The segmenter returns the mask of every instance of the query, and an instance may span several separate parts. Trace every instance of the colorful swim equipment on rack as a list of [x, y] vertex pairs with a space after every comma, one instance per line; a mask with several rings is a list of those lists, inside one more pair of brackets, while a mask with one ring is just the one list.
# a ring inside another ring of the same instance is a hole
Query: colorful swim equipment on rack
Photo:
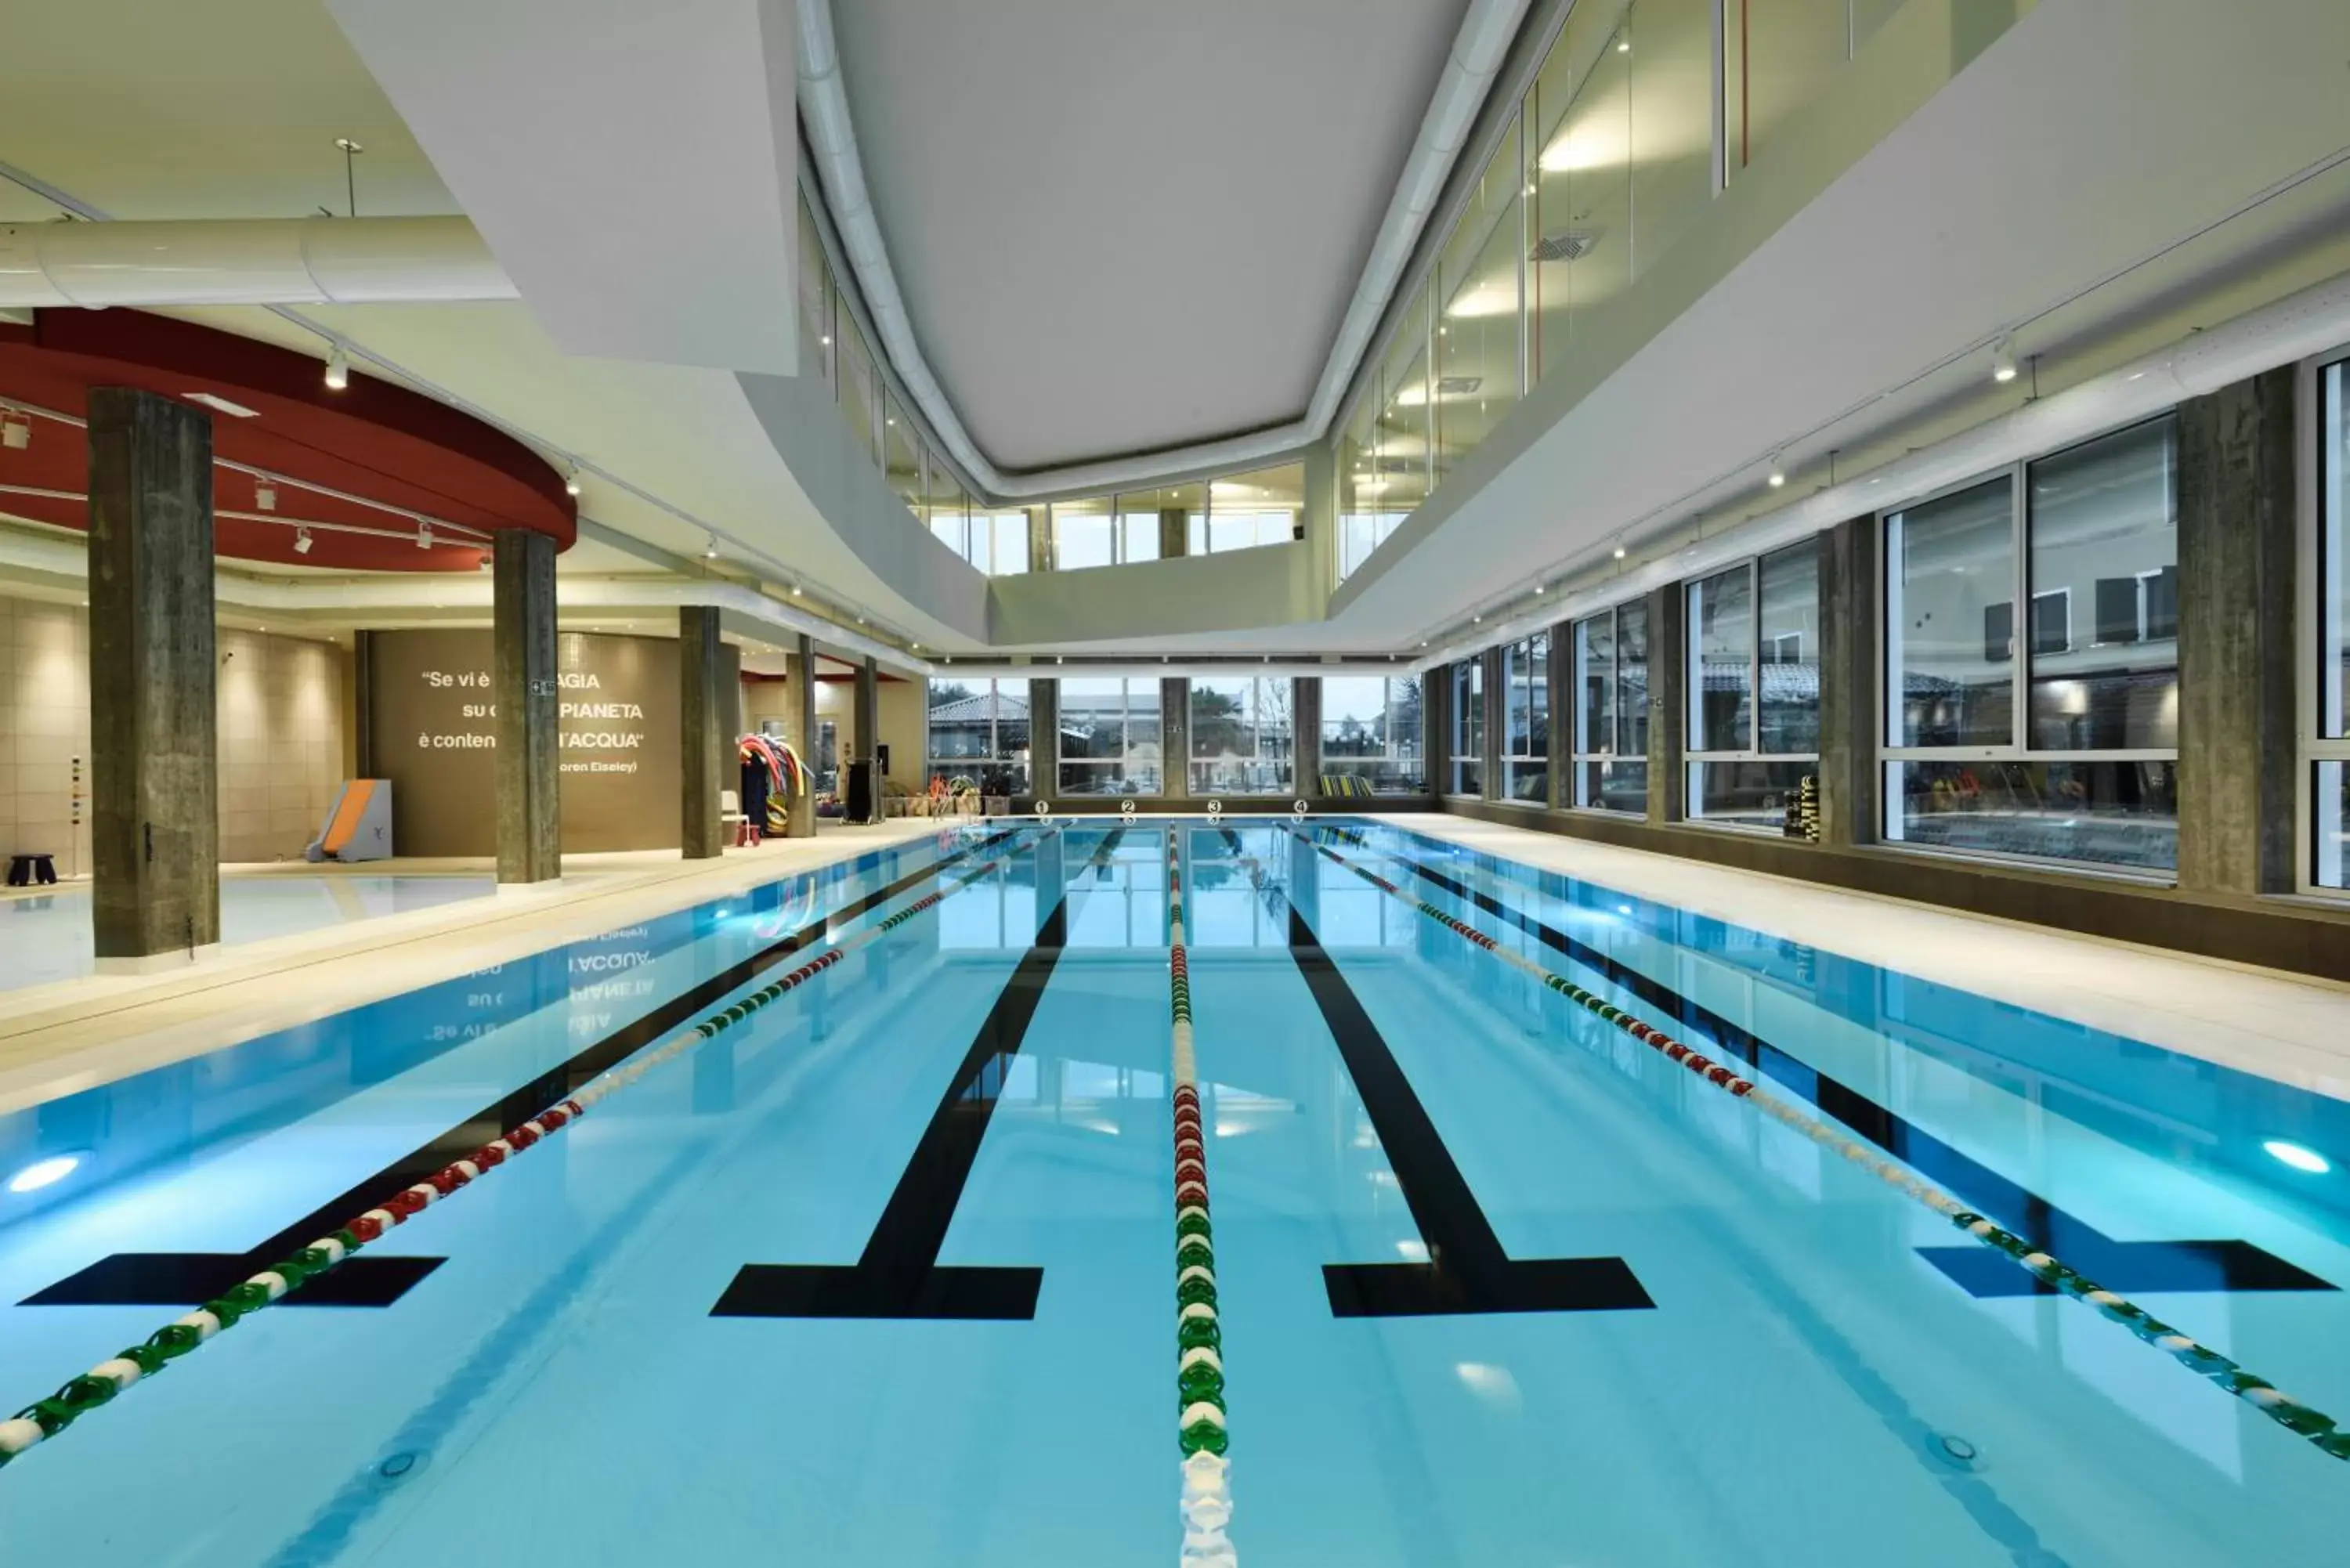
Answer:
[[1232, 1513], [1222, 1344], [1201, 1103], [1193, 1046], [1178, 830], [1169, 834], [1171, 1051], [1177, 1263], [1179, 1441], [1183, 1454], [1180, 1513], [1185, 1529], [1180, 1561], [1188, 1568], [1235, 1568], [1237, 1557], [1225, 1532]]
[[789, 800], [810, 790], [811, 780], [805, 764], [796, 751], [782, 738], [754, 731], [738, 738], [737, 761], [745, 765], [755, 763], [764, 769], [771, 785], [764, 798], [764, 812], [754, 812], [746, 798], [739, 842], [754, 844], [764, 836], [784, 836], [789, 830]]

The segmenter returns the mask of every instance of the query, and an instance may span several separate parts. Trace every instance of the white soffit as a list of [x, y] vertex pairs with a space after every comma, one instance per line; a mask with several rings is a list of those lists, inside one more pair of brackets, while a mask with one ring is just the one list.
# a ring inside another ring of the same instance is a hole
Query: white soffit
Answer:
[[795, 39], [793, 0], [328, 0], [336, 18], [555, 342], [567, 354], [796, 374]]

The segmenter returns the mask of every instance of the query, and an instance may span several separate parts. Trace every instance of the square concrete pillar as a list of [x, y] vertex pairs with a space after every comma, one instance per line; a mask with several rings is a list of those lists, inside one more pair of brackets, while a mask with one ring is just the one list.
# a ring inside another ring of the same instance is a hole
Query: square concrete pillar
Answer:
[[212, 446], [210, 418], [186, 403], [140, 390], [100, 388], [88, 395], [88, 567], [94, 948], [101, 967], [145, 967], [145, 960], [212, 947], [219, 942], [217, 722]]
[[1820, 536], [1820, 825], [1822, 843], [1845, 847], [1876, 843], [1879, 836], [1879, 718], [1884, 707], [1877, 690], [1878, 603], [1877, 576], [1879, 523], [1873, 514], [1849, 520]]
[[1058, 794], [1059, 736], [1058, 732], [1058, 681], [1053, 679], [1034, 678], [1029, 681], [1030, 793], [1035, 798], [1050, 801]]
[[680, 608], [679, 650], [681, 814], [681, 850], [685, 859], [719, 857], [725, 843], [720, 791], [732, 786], [722, 766], [733, 739], [731, 714], [733, 694], [726, 690], [727, 670], [719, 633], [720, 612], [711, 606], [684, 606]]
[[1429, 796], [1439, 800], [1449, 792], [1451, 727], [1451, 666], [1440, 665], [1425, 670], [1420, 677], [1421, 694], [1422, 754]]
[[788, 806], [788, 836], [811, 837], [816, 832], [816, 801], [813, 777], [818, 763], [816, 701], [816, 659], [811, 637], [804, 634], [798, 637], [791, 668], [789, 691], [793, 705], [792, 734], [810, 779], [808, 786], [790, 800]]
[[495, 791], [497, 877], [501, 884], [528, 884], [559, 877], [561, 853], [559, 800], [560, 690], [556, 656], [556, 552], [553, 537], [530, 530], [504, 529], [494, 534], [493, 691], [496, 711]]
[[1675, 582], [1651, 591], [1648, 600], [1649, 722], [1648, 762], [1648, 822], [1654, 826], [1681, 822], [1686, 814], [1685, 745], [1688, 656], [1684, 587]]
[[1319, 677], [1299, 678], [1292, 681], [1294, 796], [1314, 802], [1321, 794], [1321, 750], [1322, 680]]
[[2296, 371], [2288, 366], [2187, 401], [2178, 410], [2179, 758], [2178, 882], [2183, 890], [2249, 896], [2293, 890], [2295, 842]]
[[1159, 514], [1158, 545], [1159, 559], [1180, 559], [1188, 554], [1188, 529], [1189, 513], [1180, 506], [1160, 508]]
[[1482, 798], [1489, 802], [1509, 798], [1501, 776], [1503, 750], [1505, 743], [1504, 725], [1507, 720], [1507, 698], [1503, 678], [1506, 663], [1503, 648], [1495, 646], [1476, 656], [1482, 664], [1484, 720], [1482, 760]]
[[1189, 798], [1189, 784], [1190, 742], [1189, 725], [1189, 681], [1187, 678], [1169, 677], [1160, 680], [1162, 780], [1160, 794], [1167, 798]]

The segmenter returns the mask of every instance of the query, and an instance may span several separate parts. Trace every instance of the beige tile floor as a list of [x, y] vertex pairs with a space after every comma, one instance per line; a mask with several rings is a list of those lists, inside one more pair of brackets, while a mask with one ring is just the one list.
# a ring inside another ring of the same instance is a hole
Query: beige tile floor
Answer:
[[[910, 818], [868, 827], [827, 829], [812, 839], [774, 840], [754, 849], [731, 849], [716, 861], [685, 862], [674, 850], [568, 857], [558, 882], [216, 950], [197, 963], [140, 976], [99, 975], [0, 993], [0, 1115], [605, 930], [737, 892], [775, 877], [925, 836], [938, 825]], [[484, 870], [479, 861], [394, 860], [350, 867], [362, 874]], [[319, 874], [321, 867], [247, 867], [248, 874]]]
[[2338, 1098], [2350, 1099], [2350, 986], [2012, 922], [1451, 815], [1411, 815], [1378, 818], [1418, 831], [1918, 977], [1942, 982]]

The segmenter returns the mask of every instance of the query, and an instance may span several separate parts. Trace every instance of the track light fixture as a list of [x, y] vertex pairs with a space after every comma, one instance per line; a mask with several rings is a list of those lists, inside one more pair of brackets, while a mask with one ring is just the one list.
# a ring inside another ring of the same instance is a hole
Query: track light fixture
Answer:
[[565, 487], [567, 494], [576, 498], [581, 494], [581, 487], [578, 466], [573, 462], [567, 468]]
[[417, 546], [421, 549], [427, 550], [432, 548], [434, 541], [432, 528], [429, 523], [420, 523], [416, 538]]
[[1992, 357], [1992, 378], [1995, 382], [2003, 383], [2013, 380], [2019, 372], [2012, 337], [2002, 337], [1994, 347]]
[[1768, 476], [1768, 483], [1771, 488], [1780, 488], [1785, 484], [1787, 477], [1784, 468], [1783, 454], [1774, 454], [1771, 460]]
[[297, 528], [293, 548], [297, 555], [307, 556], [312, 550], [314, 543], [311, 534], [307, 527]]
[[331, 348], [326, 365], [324, 375], [325, 385], [328, 389], [340, 391], [348, 388], [349, 377], [349, 366], [348, 355], [344, 348], [338, 345]]
[[1627, 553], [1626, 547], [1619, 545], [1613, 550], [1613, 558], [1619, 560], [1626, 558]]
[[276, 504], [276, 493], [273, 484], [265, 480], [257, 480], [255, 486], [255, 504], [256, 510], [266, 512], [275, 511]]
[[720, 549], [718, 538], [714, 532], [711, 535], [702, 556], [707, 560], [715, 560], [719, 558]]
[[0, 446], [8, 450], [20, 451], [27, 449], [31, 443], [32, 427], [30, 416], [16, 410], [0, 411]]

